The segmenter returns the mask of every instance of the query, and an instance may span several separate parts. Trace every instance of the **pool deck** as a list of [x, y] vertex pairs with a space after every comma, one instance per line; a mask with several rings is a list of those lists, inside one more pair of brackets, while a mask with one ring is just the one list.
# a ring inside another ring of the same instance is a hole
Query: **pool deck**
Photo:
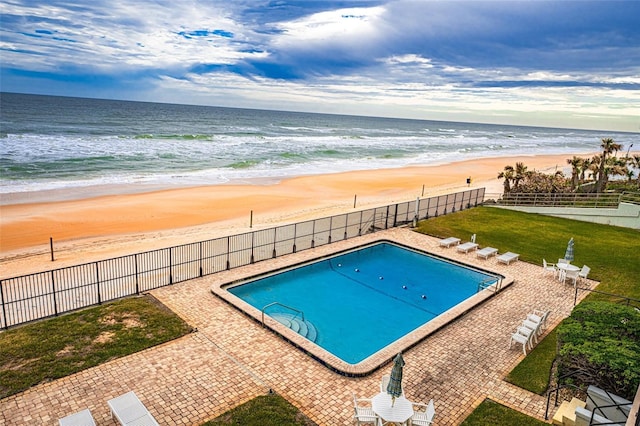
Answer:
[[[473, 251], [464, 255], [453, 248], [440, 248], [437, 239], [422, 235], [405, 228], [397, 228], [312, 249], [155, 290], [150, 293], [191, 324], [197, 331], [174, 341], [92, 368], [62, 379], [38, 385], [22, 393], [0, 400], [0, 425], [55, 425], [57, 419], [86, 408], [90, 409], [98, 425], [114, 425], [106, 401], [133, 389], [161, 425], [197, 425], [272, 389], [286, 398], [319, 425], [353, 425], [353, 393], [360, 397], [371, 397], [378, 393], [381, 376], [390, 372], [391, 364], [384, 365], [366, 377], [352, 378], [335, 373], [211, 293], [212, 286], [276, 269], [381, 239], [391, 240], [516, 278], [513, 284], [404, 352], [405, 365], [403, 384], [407, 398], [416, 402], [427, 402], [433, 398], [436, 410], [435, 425], [458, 425], [487, 397], [540, 419], [544, 416], [546, 399], [505, 382], [503, 378], [524, 356], [519, 345], [509, 349], [509, 337], [527, 313], [535, 308], [550, 310], [547, 332], [570, 313], [573, 306], [574, 290], [572, 285], [560, 283], [538, 265], [518, 261], [509, 265], [500, 264], [495, 257], [487, 259], [478, 258]], [[597, 283], [589, 280], [587, 284], [593, 288]]]

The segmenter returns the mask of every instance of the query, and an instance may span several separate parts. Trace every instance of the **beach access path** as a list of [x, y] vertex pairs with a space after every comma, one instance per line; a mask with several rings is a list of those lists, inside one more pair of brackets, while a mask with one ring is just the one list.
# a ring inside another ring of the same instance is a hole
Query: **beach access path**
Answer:
[[[546, 399], [505, 382], [503, 378], [524, 356], [519, 347], [509, 348], [509, 336], [525, 315], [534, 309], [547, 309], [551, 311], [546, 332], [554, 328], [573, 308], [574, 286], [560, 284], [537, 265], [519, 261], [507, 266], [497, 262], [495, 257], [486, 260], [440, 247], [437, 239], [414, 232], [406, 228], [397, 228], [331, 244], [155, 290], [150, 293], [198, 330], [174, 341], [101, 365], [59, 380], [38, 385], [20, 394], [0, 400], [0, 425], [54, 424], [58, 418], [86, 408], [90, 409], [99, 425], [113, 425], [106, 401], [133, 389], [161, 425], [197, 425], [272, 389], [284, 397], [320, 426], [353, 425], [353, 392], [360, 397], [371, 397], [378, 392], [381, 377], [389, 372], [391, 363], [362, 378], [345, 377], [333, 372], [229, 305], [211, 294], [210, 289], [215, 283], [228, 282], [381, 239], [387, 239], [479, 266], [516, 278], [515, 283], [479, 306], [403, 353], [405, 363], [403, 383], [407, 399], [424, 403], [434, 398], [436, 411], [435, 426], [459, 425], [486, 397], [540, 419], [544, 416]], [[589, 281], [585, 284], [593, 288], [598, 283]]]

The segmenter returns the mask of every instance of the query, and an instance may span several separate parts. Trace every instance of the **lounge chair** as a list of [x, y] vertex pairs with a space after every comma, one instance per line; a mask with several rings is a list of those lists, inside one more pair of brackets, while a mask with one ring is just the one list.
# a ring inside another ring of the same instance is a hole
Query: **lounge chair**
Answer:
[[357, 398], [355, 394], [353, 394], [354, 405], [355, 413], [354, 418], [356, 421], [358, 426], [365, 424], [377, 426], [380, 425], [380, 420], [373, 410], [370, 399], [361, 398]]
[[473, 234], [471, 238], [470, 242], [466, 242], [462, 244], [457, 247], [458, 252], [461, 252], [466, 253], [472, 250], [473, 250], [477, 249], [479, 245], [476, 242], [476, 234]]
[[515, 253], [509, 252], [507, 252], [497, 257], [498, 262], [500, 262], [508, 265], [512, 262], [518, 260], [519, 256], [520, 255]]
[[478, 258], [482, 258], [487, 259], [492, 256], [497, 254], [498, 253], [498, 249], [497, 248], [489, 247], [484, 247], [476, 252]]
[[411, 418], [411, 425], [422, 426], [428, 426], [432, 425], [435, 414], [435, 410], [434, 406], [433, 399], [431, 399], [428, 404], [417, 403], [413, 403], [414, 414]]
[[107, 401], [111, 411], [112, 419], [114, 416], [122, 426], [134, 425], [148, 425], [159, 426], [158, 423], [133, 391], [131, 391], [122, 395]]
[[439, 241], [440, 247], [444, 247], [448, 248], [452, 246], [453, 245], [457, 245], [462, 241], [458, 238], [452, 237], [448, 237], [450, 238], [442, 239]]
[[59, 419], [59, 426], [96, 426], [96, 424], [91, 413], [89, 409], [86, 409], [67, 416], [63, 418]]
[[556, 264], [551, 263], [547, 263], [546, 259], [543, 258], [543, 271], [546, 272], [551, 272], [555, 278], [558, 272], [558, 267], [557, 269]]

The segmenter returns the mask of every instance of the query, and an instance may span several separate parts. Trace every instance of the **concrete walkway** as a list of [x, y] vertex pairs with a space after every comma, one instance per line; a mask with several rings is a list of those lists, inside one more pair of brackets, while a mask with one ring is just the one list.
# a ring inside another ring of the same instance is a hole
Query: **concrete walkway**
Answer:
[[574, 286], [559, 283], [538, 266], [519, 261], [508, 266], [499, 264], [494, 257], [487, 260], [477, 259], [474, 253], [458, 254], [454, 248], [444, 249], [438, 246], [437, 240], [405, 229], [393, 229], [263, 262], [153, 291], [153, 295], [199, 330], [182, 338], [56, 381], [35, 386], [27, 391], [0, 401], [0, 425], [56, 425], [58, 418], [89, 407], [99, 425], [114, 425], [105, 401], [133, 389], [161, 425], [197, 425], [272, 389], [279, 393], [320, 425], [353, 425], [353, 393], [360, 397], [371, 397], [377, 393], [382, 375], [390, 372], [390, 363], [364, 378], [345, 377], [331, 371], [231, 306], [211, 294], [210, 289], [214, 283], [231, 281], [379, 239], [390, 239], [515, 277], [514, 284], [405, 352], [404, 387], [407, 398], [417, 402], [426, 402], [433, 397], [436, 409], [436, 426], [459, 424], [487, 397], [538, 418], [543, 419], [546, 399], [504, 382], [503, 377], [524, 357], [520, 345], [509, 350], [509, 335], [527, 314], [534, 308], [551, 310], [548, 331], [568, 315], [573, 307]]

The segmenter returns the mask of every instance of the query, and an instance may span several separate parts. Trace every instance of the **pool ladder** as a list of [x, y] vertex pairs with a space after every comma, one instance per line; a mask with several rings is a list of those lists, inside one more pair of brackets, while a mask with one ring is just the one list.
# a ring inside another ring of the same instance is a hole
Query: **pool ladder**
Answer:
[[495, 283], [494, 292], [496, 293], [501, 290], [502, 282], [502, 278], [496, 277], [492, 277], [484, 280], [478, 284], [477, 292], [480, 292], [481, 290], [488, 289]]

